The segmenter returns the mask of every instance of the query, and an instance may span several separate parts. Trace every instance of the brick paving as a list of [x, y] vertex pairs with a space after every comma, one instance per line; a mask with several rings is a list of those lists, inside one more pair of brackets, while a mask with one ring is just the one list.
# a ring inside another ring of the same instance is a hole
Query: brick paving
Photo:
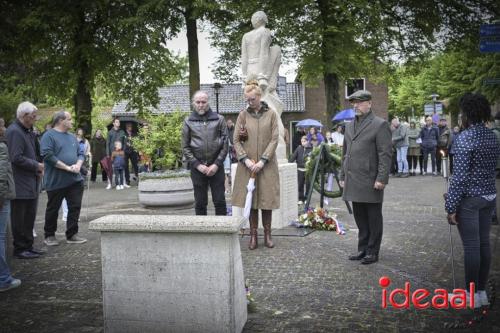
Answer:
[[[441, 288], [452, 289], [451, 266], [449, 251], [449, 234], [443, 208], [442, 194], [444, 186], [442, 178], [417, 176], [404, 179], [391, 179], [384, 205], [384, 235], [379, 263], [366, 266], [347, 260], [347, 256], [355, 251], [357, 235], [355, 224], [342, 202], [337, 199], [330, 203], [349, 230], [343, 237], [331, 232], [317, 231], [305, 237], [274, 237], [276, 248], [268, 249], [261, 245], [255, 252], [247, 249], [248, 237], [241, 239], [241, 246], [245, 276], [249, 279], [256, 302], [256, 311], [249, 314], [244, 332], [443, 332], [443, 323], [460, 317], [460, 313], [454, 310], [381, 309], [381, 290], [377, 280], [384, 275], [391, 277], [393, 287], [403, 287], [406, 281], [411, 282], [413, 288]], [[193, 214], [193, 208], [173, 209], [146, 209], [137, 204], [137, 187], [122, 191], [105, 191], [101, 182], [91, 186], [90, 194], [81, 215], [80, 234], [90, 240], [82, 245], [63, 244], [50, 249], [40, 260], [14, 260], [8, 247], [8, 257], [14, 275], [23, 281], [21, 288], [0, 294], [0, 332], [103, 332], [100, 249], [99, 234], [88, 231], [88, 221], [109, 213], [144, 214]], [[493, 225], [491, 234], [493, 257], [491, 275], [500, 287], [500, 228]], [[468, 332], [500, 332], [500, 303], [490, 314], [488, 319]], [[458, 287], [463, 287], [462, 249], [457, 230], [453, 228]], [[41, 194], [36, 224], [38, 235], [36, 245], [42, 247], [43, 216], [46, 203], [46, 194]], [[313, 199], [320, 200], [316, 194]]]

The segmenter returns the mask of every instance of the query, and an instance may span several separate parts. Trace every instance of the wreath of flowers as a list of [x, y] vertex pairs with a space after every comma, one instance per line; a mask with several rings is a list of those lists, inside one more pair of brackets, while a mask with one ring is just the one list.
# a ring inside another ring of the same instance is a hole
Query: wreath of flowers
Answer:
[[318, 207], [314, 208], [315, 209], [310, 208], [304, 213], [299, 216], [297, 224], [300, 227], [308, 227], [319, 230], [335, 231], [339, 234], [346, 234], [342, 225], [338, 220], [335, 214], [330, 215], [326, 209]]
[[[321, 174], [337, 173], [341, 165], [341, 159], [342, 153], [340, 147], [335, 145], [330, 145], [323, 143], [319, 146], [314, 148], [311, 153], [305, 165], [306, 169], [306, 177], [311, 179], [313, 175], [316, 161], [319, 156], [321, 146], [325, 145], [324, 146], [325, 151], [326, 149], [325, 159], [322, 160], [318, 168], [318, 172], [313, 182], [313, 187], [317, 192], [321, 192], [321, 188], [320, 184], [321, 178]], [[323, 193], [326, 197], [333, 198], [342, 197], [342, 190], [340, 189], [336, 191], [329, 191], [324, 188]]]

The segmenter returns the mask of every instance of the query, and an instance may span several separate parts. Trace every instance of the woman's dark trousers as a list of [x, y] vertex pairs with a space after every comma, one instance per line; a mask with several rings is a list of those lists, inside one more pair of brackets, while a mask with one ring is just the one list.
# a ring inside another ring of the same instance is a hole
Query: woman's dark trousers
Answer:
[[489, 201], [480, 197], [463, 198], [457, 211], [458, 229], [462, 240], [464, 251], [465, 287], [468, 290], [470, 282], [474, 282], [476, 290], [485, 290], [490, 268], [491, 261], [490, 240], [490, 229], [493, 210], [495, 206], [495, 200]]

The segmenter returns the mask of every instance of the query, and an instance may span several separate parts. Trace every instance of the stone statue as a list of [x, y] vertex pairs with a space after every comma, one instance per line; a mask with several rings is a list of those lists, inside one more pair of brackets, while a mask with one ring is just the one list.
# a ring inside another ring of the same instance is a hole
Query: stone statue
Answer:
[[252, 31], [245, 33], [242, 39], [242, 51], [241, 55], [243, 84], [251, 80], [257, 80], [262, 91], [262, 100], [278, 113], [280, 119], [279, 124], [280, 139], [276, 153], [278, 159], [281, 163], [286, 162], [286, 150], [284, 138], [284, 128], [281, 119], [284, 105], [277, 94], [276, 88], [278, 77], [279, 67], [281, 63], [281, 49], [278, 45], [271, 46], [272, 37], [270, 30], [265, 27], [268, 21], [267, 16], [263, 11], [257, 11], [252, 16], [251, 21], [254, 28]]

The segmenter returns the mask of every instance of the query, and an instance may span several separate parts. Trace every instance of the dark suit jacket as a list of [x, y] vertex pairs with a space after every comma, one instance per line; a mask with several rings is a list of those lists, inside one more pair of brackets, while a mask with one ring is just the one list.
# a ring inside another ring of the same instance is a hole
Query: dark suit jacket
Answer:
[[347, 201], [373, 203], [378, 203], [383, 201], [383, 190], [375, 190], [373, 187], [375, 182], [378, 181], [384, 184], [388, 183], [389, 174], [392, 154], [392, 136], [389, 124], [383, 119], [375, 116], [371, 110], [362, 122], [358, 124], [356, 130], [354, 128], [356, 119], [347, 124], [344, 137], [342, 164], [340, 175], [340, 180], [344, 180], [343, 199]]
[[37, 176], [39, 155], [37, 157], [36, 136], [31, 129], [26, 128], [17, 120], [9, 126], [6, 132], [7, 144], [14, 177], [16, 192], [16, 199], [34, 199], [38, 197], [38, 184], [39, 180]]

